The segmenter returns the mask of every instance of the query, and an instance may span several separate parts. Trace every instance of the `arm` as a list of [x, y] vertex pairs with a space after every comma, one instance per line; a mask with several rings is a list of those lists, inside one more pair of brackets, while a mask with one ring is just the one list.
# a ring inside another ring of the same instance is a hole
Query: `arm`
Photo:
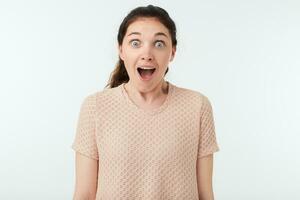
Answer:
[[98, 157], [98, 152], [96, 134], [96, 124], [95, 120], [96, 116], [96, 95], [89, 95], [82, 103], [78, 121], [75, 140], [74, 141], [72, 147], [76, 152], [75, 164], [76, 166], [76, 178], [75, 189], [74, 193], [73, 200], [95, 200], [96, 193], [97, 189], [99, 156]]
[[97, 186], [98, 163], [98, 160], [95, 160], [87, 157], [79, 153], [76, 153], [76, 159], [75, 157], [76, 163], [76, 178], [75, 189], [74, 193], [73, 200], [94, 200], [96, 196]]
[[199, 158], [198, 157], [197, 164], [197, 168], [196, 166], [197, 172], [197, 178], [198, 190], [199, 200], [214, 200], [213, 189], [212, 184], [213, 164], [213, 154], [209, 154], [209, 155]]
[[212, 106], [209, 100], [206, 96], [203, 96], [203, 103], [201, 108], [200, 117], [200, 131], [198, 152], [197, 165], [197, 178], [198, 190], [199, 200], [214, 200], [213, 189], [212, 185], [213, 163], [213, 153], [219, 151], [219, 149], [216, 137], [215, 130], [213, 112]]

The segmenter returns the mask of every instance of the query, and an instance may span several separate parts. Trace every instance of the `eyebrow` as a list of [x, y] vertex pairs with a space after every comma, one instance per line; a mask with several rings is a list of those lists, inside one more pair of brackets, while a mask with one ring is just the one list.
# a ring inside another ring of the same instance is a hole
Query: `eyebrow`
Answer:
[[[164, 36], [168, 38], [168, 37], [165, 33], [161, 32], [157, 32], [157, 34], [156, 32], [154, 36]], [[141, 33], [139, 32], [132, 32], [126, 36], [135, 35], [141, 35]]]

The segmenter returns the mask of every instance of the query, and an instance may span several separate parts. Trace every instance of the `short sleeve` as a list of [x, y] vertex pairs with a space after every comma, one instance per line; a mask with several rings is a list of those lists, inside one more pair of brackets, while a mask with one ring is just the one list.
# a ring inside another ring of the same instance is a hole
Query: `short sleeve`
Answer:
[[80, 111], [79, 113], [79, 117], [77, 121], [77, 126], [76, 131], [75, 138], [71, 147], [71, 148], [87, 157], [97, 160], [99, 160], [98, 153], [95, 130], [96, 130], [95, 118], [96, 108], [96, 96], [97, 95], [93, 94], [86, 97], [81, 105]]
[[216, 137], [215, 130], [214, 120], [212, 107], [210, 102], [208, 98], [207, 97], [203, 95], [203, 99], [200, 114], [200, 130], [199, 135], [200, 133], [199, 139], [198, 154], [198, 158], [200, 158], [213, 153], [219, 151], [219, 149]]

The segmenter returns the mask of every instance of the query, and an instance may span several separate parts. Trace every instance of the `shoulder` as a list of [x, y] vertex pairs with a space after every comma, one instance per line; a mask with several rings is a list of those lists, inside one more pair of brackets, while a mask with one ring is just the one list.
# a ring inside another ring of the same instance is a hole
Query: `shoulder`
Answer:
[[83, 98], [83, 100], [82, 104], [84, 105], [95, 106], [95, 107], [99, 105], [100, 104], [106, 104], [112, 101], [112, 99], [115, 99], [119, 95], [118, 93], [119, 91], [117, 87], [113, 88], [103, 88], [105, 89], [95, 91], [88, 94]]
[[184, 101], [187, 103], [198, 106], [198, 107], [202, 107], [203, 104], [210, 104], [210, 100], [209, 100], [208, 96], [201, 91], [188, 88], [187, 88], [176, 86], [177, 93], [176, 98], [180, 100], [180, 101]]

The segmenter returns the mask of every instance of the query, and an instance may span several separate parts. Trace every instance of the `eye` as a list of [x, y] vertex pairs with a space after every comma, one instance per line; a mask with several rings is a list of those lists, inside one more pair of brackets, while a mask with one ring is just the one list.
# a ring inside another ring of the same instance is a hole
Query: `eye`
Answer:
[[137, 47], [140, 42], [137, 40], [131, 40], [130, 42], [131, 46], [136, 47]]
[[161, 40], [157, 40], [155, 44], [156, 47], [161, 48], [165, 46], [165, 45], [164, 41]]

